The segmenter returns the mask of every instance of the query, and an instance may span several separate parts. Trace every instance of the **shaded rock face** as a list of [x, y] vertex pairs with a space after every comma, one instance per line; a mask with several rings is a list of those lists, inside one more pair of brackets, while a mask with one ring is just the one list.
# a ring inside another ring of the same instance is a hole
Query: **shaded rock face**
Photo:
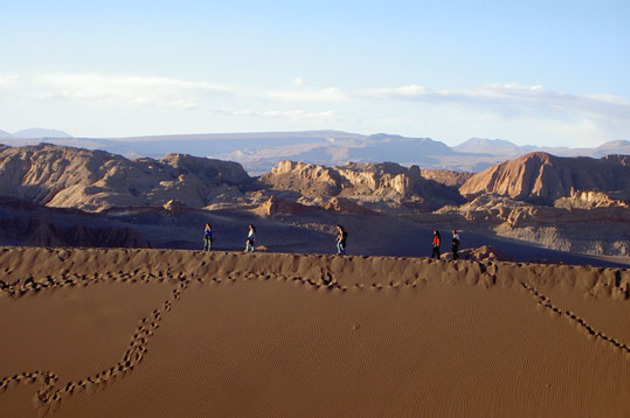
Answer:
[[149, 243], [136, 231], [127, 227], [120, 228], [78, 225], [63, 225], [52, 222], [45, 214], [33, 214], [32, 216], [16, 217], [11, 217], [0, 219], [0, 229], [4, 237], [23, 244], [42, 246], [107, 247], [149, 247]]
[[550, 205], [557, 199], [572, 196], [577, 191], [599, 191], [606, 192], [615, 198], [630, 199], [630, 167], [623, 156], [613, 156], [597, 159], [583, 157], [571, 158], [563, 158], [544, 153], [531, 153], [522, 157], [493, 166], [473, 176], [460, 187], [460, 193], [470, 199], [483, 194], [495, 194], [519, 200]]
[[369, 163], [365, 164], [351, 163], [338, 167], [327, 167], [311, 164], [285, 161], [260, 178], [261, 183], [275, 190], [295, 192], [312, 199], [318, 204], [326, 205], [332, 197], [348, 199], [365, 205], [415, 203], [419, 207], [426, 210], [432, 210], [447, 204], [458, 204], [465, 201], [457, 191], [442, 184], [423, 178], [417, 165], [406, 168], [394, 163]]
[[608, 155], [602, 158], [602, 160], [610, 162], [614, 164], [616, 164], [626, 166], [630, 166], [630, 155], [611, 154], [613, 155]]
[[262, 217], [267, 217], [277, 215], [296, 215], [306, 213], [311, 213], [321, 211], [321, 208], [317, 207], [311, 207], [303, 205], [297, 202], [279, 198], [275, 196], [271, 196], [270, 198], [252, 210], [252, 212]]
[[39, 145], [13, 148], [8, 147], [0, 149], [0, 195], [6, 195], [53, 207], [71, 207], [91, 211], [97, 211], [112, 207], [141, 206], [160, 206], [169, 200], [175, 199], [191, 207], [203, 207], [220, 193], [240, 193], [240, 189], [251, 183], [251, 179], [239, 164], [184, 155], [170, 154], [160, 160], [147, 159], [129, 160], [121, 156], [101, 151], [96, 151], [43, 144]]
[[422, 177], [428, 180], [432, 180], [439, 183], [443, 184], [447, 186], [451, 186], [459, 188], [461, 186], [469, 179], [474, 175], [474, 173], [468, 172], [463, 172], [448, 170], [437, 170], [439, 169], [427, 170], [423, 169], [421, 172]]

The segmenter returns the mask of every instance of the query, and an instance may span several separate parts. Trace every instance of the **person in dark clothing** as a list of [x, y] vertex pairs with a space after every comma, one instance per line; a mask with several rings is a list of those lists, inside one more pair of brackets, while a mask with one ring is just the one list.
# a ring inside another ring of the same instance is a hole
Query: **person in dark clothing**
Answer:
[[213, 232], [212, 227], [210, 223], [205, 224], [204, 235], [204, 245], [203, 249], [206, 251], [210, 251], [212, 250], [213, 238]]
[[246, 241], [245, 250], [245, 251], [254, 252], [255, 250], [256, 230], [255, 225], [251, 224], [248, 227], [248, 233]]
[[460, 244], [460, 238], [456, 230], [452, 230], [452, 250], [453, 260], [457, 260], [459, 258], [458, 251]]
[[346, 241], [348, 236], [348, 232], [346, 231], [342, 225], [337, 225], [337, 233], [338, 233], [336, 238], [337, 252], [338, 255], [344, 255], [346, 252]]
[[432, 248], [432, 253], [431, 258], [435, 258], [440, 259], [440, 249], [441, 237], [439, 231], [435, 230], [433, 231]]

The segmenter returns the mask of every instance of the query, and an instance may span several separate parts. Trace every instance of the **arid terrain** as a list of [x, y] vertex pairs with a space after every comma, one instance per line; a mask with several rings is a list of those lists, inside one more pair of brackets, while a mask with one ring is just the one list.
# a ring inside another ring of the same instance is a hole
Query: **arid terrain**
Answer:
[[189, 251], [185, 250], [1, 248], [0, 315], [5, 318], [0, 349], [0, 415], [10, 417], [304, 416], [623, 416], [630, 407], [630, 333], [626, 325], [630, 309], [630, 272], [626, 269], [547, 265], [489, 261], [445, 261], [422, 258], [404, 258]]
[[[43, 144], [35, 146], [0, 147], [0, 316], [4, 319], [0, 349], [0, 417], [376, 416], [622, 416], [630, 407], [630, 334], [626, 325], [630, 313], [629, 228], [630, 175], [628, 157], [570, 158], [534, 152], [473, 174], [388, 163], [350, 163], [334, 167], [285, 160], [264, 175], [252, 177], [238, 163], [174, 154], [158, 159], [130, 159], [105, 152]], [[333, 255], [336, 223], [348, 228], [348, 256]], [[461, 260], [451, 260], [449, 231], [455, 227], [462, 235]], [[257, 252], [242, 253], [249, 223], [257, 225]], [[201, 251], [203, 226], [209, 222], [216, 233], [212, 252]], [[429, 259], [433, 228], [442, 232], [442, 259]]]
[[604, 257], [616, 257], [622, 261], [630, 255], [630, 210], [630, 168], [628, 156], [613, 155], [598, 159], [582, 157], [558, 157], [543, 153], [531, 153], [475, 173], [423, 169], [414, 165], [407, 167], [392, 163], [350, 163], [339, 166], [283, 161], [267, 173], [253, 178], [237, 163], [172, 153], [158, 160], [149, 158], [130, 159], [105, 152], [43, 144], [35, 146], [0, 147], [0, 245], [23, 245], [125, 247], [200, 249], [203, 224], [213, 223], [216, 249], [241, 250], [249, 222], [258, 226], [258, 243], [269, 251], [316, 253], [334, 252], [334, 225], [343, 224], [350, 232], [349, 253], [362, 255], [429, 256], [432, 229], [438, 229], [443, 235], [443, 253], [449, 250], [450, 229], [458, 229], [462, 238], [462, 248], [495, 247], [512, 260], [605, 265]]

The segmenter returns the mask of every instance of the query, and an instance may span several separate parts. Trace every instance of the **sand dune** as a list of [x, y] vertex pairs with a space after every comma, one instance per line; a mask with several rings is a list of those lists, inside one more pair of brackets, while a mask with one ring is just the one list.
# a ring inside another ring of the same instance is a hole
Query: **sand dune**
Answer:
[[3, 320], [0, 354], [0, 416], [29, 417], [41, 415], [65, 417], [264, 416], [623, 416], [630, 408], [630, 331], [626, 325], [630, 310], [630, 270], [622, 269], [474, 261], [447, 262], [422, 258], [406, 258], [180, 251], [166, 250], [0, 248], [0, 316]]

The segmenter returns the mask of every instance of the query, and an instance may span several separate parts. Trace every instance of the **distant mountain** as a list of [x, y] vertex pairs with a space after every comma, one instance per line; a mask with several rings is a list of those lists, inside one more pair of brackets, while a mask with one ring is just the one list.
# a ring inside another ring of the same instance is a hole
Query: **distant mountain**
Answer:
[[257, 172], [265, 172], [283, 160], [288, 159], [322, 165], [341, 165], [349, 162], [368, 163], [374, 163], [387, 161], [405, 165], [435, 166], [440, 164], [439, 157], [444, 156], [451, 156], [456, 153], [444, 143], [427, 138], [408, 138], [397, 135], [375, 134], [376, 135], [340, 138], [336, 137], [325, 142], [317, 143], [310, 143], [308, 147], [299, 148], [289, 144], [282, 146], [261, 147], [251, 153], [238, 152], [220, 156], [212, 155], [218, 158], [225, 158], [238, 161], [249, 169], [253, 169]]
[[13, 135], [12, 135], [8, 132], [1, 130], [0, 131], [0, 140], [3, 139], [8, 139], [13, 138]]
[[624, 140], [619, 140], [607, 142], [597, 147], [593, 148], [550, 147], [529, 145], [519, 146], [511, 142], [499, 139], [472, 138], [452, 148], [457, 152], [480, 155], [491, 155], [504, 158], [520, 156], [532, 152], [543, 152], [559, 156], [572, 157], [585, 156], [599, 158], [612, 154], [630, 154], [630, 141]]
[[11, 137], [0, 139], [2, 143], [13, 146], [34, 145], [43, 142], [64, 146], [80, 147], [94, 150], [98, 149], [132, 158], [144, 157], [159, 158], [171, 153], [177, 153], [239, 162], [252, 175], [259, 175], [267, 172], [284, 160], [298, 161], [327, 166], [343, 165], [349, 162], [372, 163], [388, 161], [406, 166], [417, 165], [422, 169], [452, 170], [466, 172], [479, 172], [500, 162], [518, 157], [533, 151], [540, 151], [559, 156], [587, 156], [597, 158], [612, 154], [630, 154], [630, 142], [622, 140], [609, 142], [596, 148], [582, 148], [519, 146], [503, 139], [473, 138], [453, 148], [430, 138], [412, 138], [383, 133], [368, 135], [329, 130], [320, 131], [169, 135], [121, 138], [73, 138], [69, 137], [23, 138]]
[[58, 138], [72, 138], [71, 134], [61, 131], [52, 129], [36, 128], [30, 128], [28, 129], [21, 130], [13, 134], [13, 137], [17, 138], [28, 139], [35, 139]]
[[518, 155], [522, 153], [522, 147], [508, 141], [500, 139], [472, 138], [454, 147], [453, 150], [460, 153], [484, 154], [497, 155]]
[[627, 159], [614, 157], [598, 159], [586, 157], [559, 157], [540, 152], [535, 152], [493, 166], [471, 177], [459, 189], [462, 195], [470, 199], [483, 194], [491, 194], [508, 197], [519, 200], [547, 204], [551, 204], [557, 199], [571, 196], [580, 191], [595, 191], [607, 193], [614, 197], [626, 200], [630, 199], [630, 166], [624, 164]]
[[597, 155], [596, 156], [602, 157], [606, 155], [615, 154], [630, 155], [630, 141], [624, 140], [613, 141], [607, 142], [598, 147], [594, 150]]

